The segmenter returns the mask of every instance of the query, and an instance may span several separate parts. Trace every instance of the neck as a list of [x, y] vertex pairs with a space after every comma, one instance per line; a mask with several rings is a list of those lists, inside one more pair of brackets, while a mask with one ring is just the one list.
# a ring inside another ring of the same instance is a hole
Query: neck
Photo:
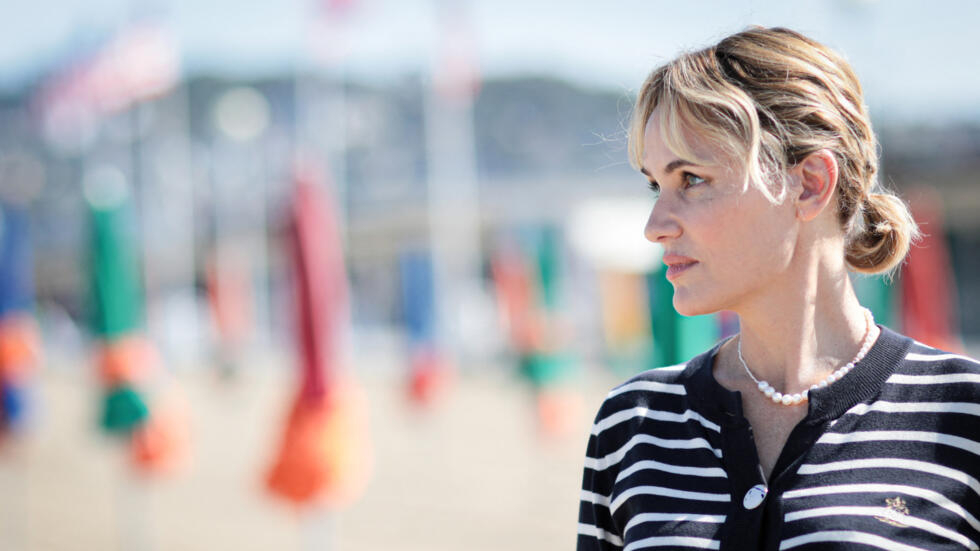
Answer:
[[[748, 367], [758, 379], [765, 380], [783, 393], [801, 392], [852, 360], [858, 352], [869, 331], [872, 339], [877, 337], [877, 327], [868, 328], [864, 311], [857, 299], [843, 266], [829, 265], [815, 260], [784, 278], [774, 286], [766, 289], [765, 295], [745, 303], [735, 310], [739, 314], [742, 353]], [[742, 378], [749, 379], [737, 359], [734, 363]]]

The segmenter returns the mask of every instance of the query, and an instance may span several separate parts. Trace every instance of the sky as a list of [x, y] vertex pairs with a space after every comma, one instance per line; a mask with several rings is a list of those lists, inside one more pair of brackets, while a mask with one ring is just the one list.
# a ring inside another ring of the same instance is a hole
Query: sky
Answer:
[[[699, 48], [752, 24], [789, 26], [840, 50], [852, 63], [863, 83], [872, 112], [881, 117], [916, 121], [980, 119], [980, 63], [976, 59], [976, 22], [980, 20], [980, 2], [899, 0], [707, 1], [666, 2], [658, 0], [445, 0], [355, 0], [342, 25], [328, 29], [313, 24], [315, 0], [86, 0], [34, 0], [30, 2], [1, 1], [7, 4], [0, 22], [0, 87], [14, 88], [64, 62], [65, 58], [119, 29], [136, 16], [152, 14], [175, 35], [185, 73], [213, 72], [245, 76], [283, 73], [307, 66], [345, 73], [365, 80], [386, 80], [429, 70], [439, 48], [439, 5], [465, 6], [469, 32], [479, 67], [488, 77], [521, 74], [543, 74], [568, 79], [581, 85], [627, 91], [636, 89], [651, 69], [684, 49]], [[311, 37], [343, 54], [326, 67], [316, 64]]]

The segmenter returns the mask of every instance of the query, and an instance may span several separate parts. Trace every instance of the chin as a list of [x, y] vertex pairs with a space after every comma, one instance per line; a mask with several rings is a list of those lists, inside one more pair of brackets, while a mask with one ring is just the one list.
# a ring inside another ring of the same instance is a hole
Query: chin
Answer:
[[715, 301], [695, 297], [686, 289], [682, 287], [675, 288], [672, 302], [675, 310], [681, 315], [690, 317], [715, 313], [723, 309], [720, 304], [716, 304]]

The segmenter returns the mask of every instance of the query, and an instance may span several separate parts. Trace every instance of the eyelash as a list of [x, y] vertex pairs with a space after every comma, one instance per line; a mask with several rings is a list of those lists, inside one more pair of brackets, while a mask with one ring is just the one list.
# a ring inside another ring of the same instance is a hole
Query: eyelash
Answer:
[[[705, 183], [706, 179], [689, 172], [683, 172], [681, 177], [685, 184], [683, 188], [685, 190], [698, 185]], [[659, 195], [660, 191], [660, 186], [657, 182], [649, 181], [648, 186], [650, 190]], [[699, 180], [697, 183], [689, 183], [689, 178], [695, 178]]]
[[[701, 177], [694, 174], [685, 171], [682, 175], [682, 179], [685, 183], [685, 189], [689, 188], [693, 186], [699, 185], [705, 182], [705, 179]], [[690, 178], [695, 178], [700, 181], [696, 184], [692, 184], [688, 183]]]

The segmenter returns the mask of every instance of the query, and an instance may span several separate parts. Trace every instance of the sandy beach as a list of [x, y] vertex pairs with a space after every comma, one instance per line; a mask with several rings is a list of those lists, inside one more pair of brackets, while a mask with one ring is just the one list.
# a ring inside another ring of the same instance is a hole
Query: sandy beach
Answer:
[[577, 385], [583, 396], [575, 433], [559, 439], [542, 438], [533, 422], [534, 404], [529, 389], [504, 368], [460, 374], [445, 399], [428, 412], [414, 409], [407, 403], [401, 381], [385, 372], [360, 377], [369, 397], [375, 462], [372, 479], [363, 496], [351, 506], [338, 512], [300, 512], [266, 493], [261, 482], [276, 442], [292, 386], [288, 370], [251, 370], [226, 383], [203, 371], [175, 377], [191, 409], [192, 458], [179, 474], [151, 481], [133, 477], [117, 444], [95, 430], [97, 387], [85, 369], [42, 373], [34, 390], [39, 409], [32, 431], [0, 455], [0, 549], [15, 551], [110, 550], [127, 551], [295, 549], [300, 550], [521, 550], [569, 549], [573, 546], [582, 458], [592, 414], [615, 379], [597, 376]]

